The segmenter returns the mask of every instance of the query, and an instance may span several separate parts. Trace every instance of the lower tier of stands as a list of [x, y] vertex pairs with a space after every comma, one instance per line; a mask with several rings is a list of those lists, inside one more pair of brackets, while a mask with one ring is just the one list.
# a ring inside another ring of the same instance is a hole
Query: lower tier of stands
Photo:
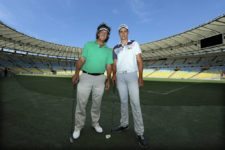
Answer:
[[[158, 78], [181, 79], [202, 79], [219, 80], [224, 78], [225, 70], [225, 55], [217, 56], [208, 56], [192, 58], [169, 59], [167, 60], [159, 60], [144, 62], [145, 65], [143, 74], [144, 78]], [[0, 76], [9, 76], [17, 74], [27, 74], [48, 75], [52, 75], [73, 76], [75, 68], [74, 65], [74, 60], [60, 59], [43, 57], [37, 56], [21, 55], [10, 53], [0, 52]]]
[[214, 68], [213, 67], [206, 70], [199, 67], [200, 68], [187, 68], [178, 70], [174, 69], [167, 69], [169, 68], [163, 69], [165, 68], [157, 69], [144, 69], [144, 73], [143, 74], [144, 78], [163, 78], [180, 79], [204, 79], [215, 80], [219, 80], [223, 78], [224, 78], [225, 68], [225, 66], [223, 66], [219, 68], [217, 67], [216, 69]]

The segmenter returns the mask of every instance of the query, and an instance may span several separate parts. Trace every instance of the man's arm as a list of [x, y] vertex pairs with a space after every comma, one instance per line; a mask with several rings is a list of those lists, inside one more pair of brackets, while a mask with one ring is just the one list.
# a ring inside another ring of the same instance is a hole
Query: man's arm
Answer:
[[106, 68], [107, 74], [106, 82], [105, 84], [105, 88], [107, 91], [110, 87], [110, 82], [112, 70], [112, 65], [111, 64], [107, 64]]
[[138, 67], [139, 79], [138, 77], [139, 86], [143, 86], [144, 85], [143, 76], [143, 62], [141, 53], [140, 53], [137, 55], [136, 56]]
[[117, 63], [117, 59], [114, 59], [113, 68], [113, 75], [112, 79], [113, 85], [116, 81], [116, 76], [117, 68], [116, 67]]
[[75, 73], [72, 78], [72, 84], [75, 85], [78, 83], [79, 79], [79, 74], [81, 69], [85, 62], [85, 59], [82, 57], [78, 58], [80, 59], [75, 63]]

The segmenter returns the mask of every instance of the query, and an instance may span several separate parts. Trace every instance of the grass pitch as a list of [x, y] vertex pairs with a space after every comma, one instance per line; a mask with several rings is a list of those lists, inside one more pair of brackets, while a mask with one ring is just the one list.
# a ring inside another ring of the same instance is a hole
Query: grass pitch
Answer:
[[[75, 95], [72, 87], [70, 78], [39, 77], [33, 76], [18, 76], [14, 78], [0, 78], [0, 116], [1, 120], [0, 127], [0, 148], [3, 149], [95, 149], [139, 149], [133, 128], [132, 115], [130, 111], [130, 129], [124, 133], [112, 134], [111, 138], [107, 140], [104, 136], [111, 130], [112, 101], [115, 100], [113, 126], [119, 125], [120, 113], [120, 106], [119, 99], [113, 95], [112, 91], [106, 92], [102, 102], [100, 123], [104, 129], [104, 134], [97, 134], [91, 127], [90, 109], [91, 105], [91, 100], [90, 98], [87, 107], [87, 115], [85, 127], [82, 131], [81, 136], [74, 144], [69, 143], [69, 136], [71, 127], [72, 111], [72, 106]], [[208, 149], [216, 150], [225, 148], [224, 142], [225, 140], [225, 124], [224, 120], [225, 116], [225, 84], [217, 81], [213, 82], [182, 80], [164, 80], [152, 79], [149, 81], [145, 81], [145, 86], [140, 89], [141, 100], [141, 104], [145, 128], [145, 134], [150, 144], [150, 148], [154, 150], [193, 149], [199, 150]]]

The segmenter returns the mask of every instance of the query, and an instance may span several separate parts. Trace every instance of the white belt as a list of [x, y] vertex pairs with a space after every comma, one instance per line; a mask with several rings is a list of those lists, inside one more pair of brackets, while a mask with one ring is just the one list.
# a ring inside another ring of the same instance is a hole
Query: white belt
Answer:
[[125, 74], [136, 72], [137, 71], [119, 71], [116, 73]]

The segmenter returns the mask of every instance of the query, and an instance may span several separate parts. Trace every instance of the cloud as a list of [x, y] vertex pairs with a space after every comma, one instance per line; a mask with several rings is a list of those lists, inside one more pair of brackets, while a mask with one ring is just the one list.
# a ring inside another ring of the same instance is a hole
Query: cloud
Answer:
[[135, 15], [137, 15], [141, 22], [142, 23], [147, 23], [151, 21], [149, 9], [146, 8], [146, 3], [142, 0], [130, 0], [128, 1], [132, 11]]

